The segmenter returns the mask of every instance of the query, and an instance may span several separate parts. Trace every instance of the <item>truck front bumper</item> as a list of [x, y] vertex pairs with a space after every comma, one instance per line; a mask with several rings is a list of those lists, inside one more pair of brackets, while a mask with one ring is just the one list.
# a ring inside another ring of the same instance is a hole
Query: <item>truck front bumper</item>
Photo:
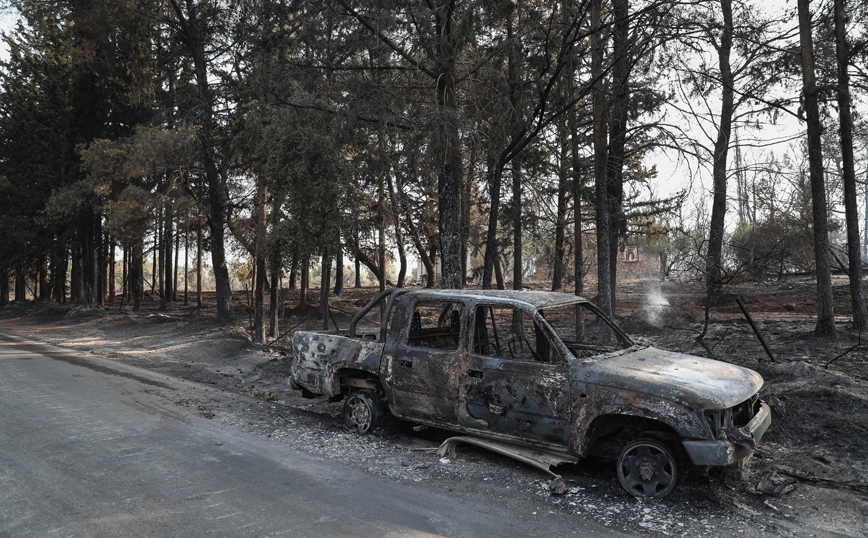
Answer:
[[771, 423], [771, 408], [764, 402], [760, 402], [760, 409], [745, 427], [734, 428], [736, 435], [727, 435], [731, 439], [723, 440], [686, 440], [682, 443], [693, 464], [700, 466], [727, 466], [745, 461], [752, 453]]

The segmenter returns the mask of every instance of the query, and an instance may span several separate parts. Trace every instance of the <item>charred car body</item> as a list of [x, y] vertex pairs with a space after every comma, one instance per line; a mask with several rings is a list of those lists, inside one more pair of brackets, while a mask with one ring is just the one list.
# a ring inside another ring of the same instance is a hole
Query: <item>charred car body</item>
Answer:
[[[722, 362], [638, 345], [585, 298], [553, 292], [422, 290], [391, 289], [374, 299], [353, 319], [348, 336], [298, 331], [293, 337], [294, 359], [290, 383], [308, 396], [323, 396], [344, 401], [346, 423], [364, 434], [379, 425], [386, 409], [398, 418], [560, 456], [564, 462], [591, 455], [616, 455], [619, 482], [632, 494], [643, 498], [667, 495], [676, 484], [678, 460], [687, 459], [697, 466], [727, 466], [746, 461], [770, 424], [770, 408], [757, 397], [763, 380], [755, 371]], [[378, 305], [381, 314], [378, 328], [366, 334], [357, 331], [358, 323]]]

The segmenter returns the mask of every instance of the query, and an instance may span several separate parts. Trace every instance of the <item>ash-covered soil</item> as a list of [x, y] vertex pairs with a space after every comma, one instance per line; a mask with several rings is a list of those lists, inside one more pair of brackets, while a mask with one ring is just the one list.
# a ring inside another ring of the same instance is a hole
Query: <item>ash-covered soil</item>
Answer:
[[[236, 297], [236, 326], [222, 326], [213, 321], [213, 311], [172, 303], [162, 312], [153, 301], [138, 315], [116, 304], [94, 309], [42, 303], [8, 304], [0, 310], [0, 331], [98, 355], [189, 381], [190, 389], [177, 394], [175, 404], [197, 414], [326, 458], [355, 465], [373, 474], [464, 495], [485, 498], [542, 521], [550, 512], [567, 512], [639, 536], [868, 536], [868, 335], [861, 336], [848, 328], [849, 299], [846, 295], [846, 280], [836, 281], [836, 313], [840, 314], [837, 341], [832, 342], [812, 336], [815, 312], [812, 283], [803, 279], [765, 285], [741, 285], [736, 291], [770, 347], [776, 361], [771, 361], [734, 301], [724, 301], [710, 310], [710, 321], [702, 343], [695, 339], [703, 332], [705, 313], [700, 287], [684, 283], [632, 282], [619, 284], [618, 321], [640, 341], [664, 349], [708, 356], [757, 370], [765, 379], [762, 398], [775, 403], [773, 422], [751, 462], [742, 470], [702, 470], [681, 465], [678, 488], [669, 497], [655, 502], [636, 500], [620, 489], [612, 462], [589, 460], [555, 469], [566, 479], [570, 490], [561, 496], [550, 493], [548, 475], [504, 457], [463, 445], [455, 456], [440, 459], [434, 451], [450, 432], [419, 427], [388, 417], [385, 426], [370, 437], [346, 431], [341, 415], [342, 403], [303, 399], [287, 386], [291, 329], [321, 329], [317, 308], [298, 309], [290, 296], [281, 325], [282, 337], [264, 346], [253, 344], [248, 336], [244, 297]], [[373, 289], [349, 290], [331, 301], [333, 320], [344, 331], [352, 314], [377, 292]], [[253, 395], [277, 397], [274, 402]]]

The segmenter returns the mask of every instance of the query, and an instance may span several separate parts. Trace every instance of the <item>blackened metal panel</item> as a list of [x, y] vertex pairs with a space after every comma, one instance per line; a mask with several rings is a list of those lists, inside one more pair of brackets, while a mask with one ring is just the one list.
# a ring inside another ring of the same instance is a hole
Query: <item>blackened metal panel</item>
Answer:
[[568, 370], [567, 366], [473, 355], [468, 358], [467, 365], [460, 378], [459, 416], [463, 426], [469, 429], [512, 436], [519, 439], [563, 446], [568, 446], [571, 430], [571, 399]]

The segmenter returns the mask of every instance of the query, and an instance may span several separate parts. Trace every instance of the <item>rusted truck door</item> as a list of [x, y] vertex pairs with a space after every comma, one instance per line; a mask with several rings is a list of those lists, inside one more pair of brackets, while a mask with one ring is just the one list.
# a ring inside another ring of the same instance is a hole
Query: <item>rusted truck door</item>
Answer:
[[467, 362], [467, 370], [460, 376], [459, 419], [465, 428], [499, 433], [553, 445], [567, 446], [570, 435], [570, 401], [568, 369], [551, 345], [546, 335], [530, 314], [517, 307], [498, 305], [479, 305], [474, 309], [471, 353]]
[[386, 354], [383, 358], [383, 378], [391, 410], [397, 416], [411, 420], [441, 422], [451, 425], [457, 423], [456, 413], [457, 389], [453, 373], [463, 336], [462, 329], [465, 307], [459, 302], [432, 300], [420, 300], [396, 310], [394, 325], [403, 329], [392, 333], [393, 343], [386, 348]]

